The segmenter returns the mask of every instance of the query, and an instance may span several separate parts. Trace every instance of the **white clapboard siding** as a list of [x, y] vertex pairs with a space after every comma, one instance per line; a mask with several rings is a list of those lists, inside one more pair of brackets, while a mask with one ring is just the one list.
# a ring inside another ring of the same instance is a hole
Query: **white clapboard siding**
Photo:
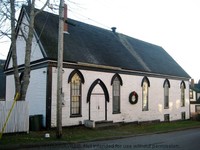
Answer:
[[[28, 102], [24, 101], [17, 101], [15, 105], [10, 116], [5, 129], [4, 132], [5, 133], [23, 132], [28, 132], [29, 130], [29, 113]], [[2, 130], [3, 126], [5, 122], [13, 102], [14, 101], [0, 101], [0, 133]]]

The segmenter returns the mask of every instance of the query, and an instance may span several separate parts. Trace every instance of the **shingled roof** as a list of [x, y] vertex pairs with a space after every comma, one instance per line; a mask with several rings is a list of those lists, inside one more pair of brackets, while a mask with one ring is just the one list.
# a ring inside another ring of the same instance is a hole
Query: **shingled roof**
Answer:
[[[123, 69], [136, 71], [147, 72], [165, 75], [175, 76], [179, 77], [190, 78], [190, 77], [181, 67], [162, 47], [139, 40], [125, 35], [91, 25], [68, 18], [68, 30], [69, 34], [64, 34], [64, 62], [78, 62], [99, 65], [118, 67]], [[36, 16], [35, 21], [35, 30], [44, 48], [46, 55], [46, 59], [55, 60], [57, 59], [58, 29], [58, 15], [47, 12], [45, 11]]]

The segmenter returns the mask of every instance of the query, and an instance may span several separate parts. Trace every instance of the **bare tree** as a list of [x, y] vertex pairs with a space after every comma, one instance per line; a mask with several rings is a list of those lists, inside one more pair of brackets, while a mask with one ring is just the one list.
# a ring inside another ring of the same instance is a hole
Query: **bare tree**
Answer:
[[28, 87], [30, 80], [29, 82], [30, 74], [30, 65], [31, 53], [32, 43], [34, 27], [34, 22], [35, 16], [41, 12], [47, 5], [49, 1], [50, 0], [47, 0], [43, 7], [39, 10], [41, 11], [35, 12], [35, 0], [32, 0], [32, 4], [29, 0], [30, 10], [30, 16], [29, 14], [30, 18], [29, 25], [28, 36], [26, 40], [26, 50], [25, 57], [25, 61], [24, 65], [25, 63], [24, 73], [22, 79], [23, 81], [21, 87], [21, 99], [24, 100], [25, 100]]
[[[1, 5], [0, 6], [1, 9], [0, 14], [0, 27], [2, 28], [4, 22], [8, 20], [10, 21], [11, 28], [9, 33], [9, 28], [4, 31], [0, 30], [0, 37], [5, 36], [9, 37], [11, 40], [11, 46], [12, 56], [13, 68], [15, 83], [15, 95], [16, 93], [20, 94], [20, 98], [21, 100], [25, 100], [30, 78], [30, 73], [31, 69], [30, 68], [31, 52], [33, 36], [34, 28], [34, 20], [36, 15], [42, 11], [48, 5], [49, 1], [50, 0], [46, 0], [45, 4], [43, 6], [40, 10], [40, 11], [35, 12], [35, 0], [20, 1], [12, 0], [0, 0]], [[20, 79], [17, 61], [16, 44], [16, 36], [17, 38], [16, 31], [16, 25], [17, 25], [15, 16], [16, 14], [16, 10], [18, 6], [18, 4], [24, 4], [24, 3], [28, 4], [30, 9], [29, 20], [29, 24], [25, 26], [29, 27], [28, 28], [28, 33], [25, 34], [28, 36], [23, 36], [25, 40], [26, 43], [25, 52], [24, 69], [22, 78]]]
[[14, 73], [15, 85], [15, 93], [20, 93], [21, 86], [19, 78], [19, 74], [17, 61], [16, 46], [16, 32], [15, 27], [16, 29], [15, 24], [15, 0], [11, 0], [10, 3], [10, 8], [11, 8], [10, 12], [11, 16], [10, 20], [11, 24], [11, 44], [12, 42], [11, 46], [12, 52], [13, 68]]

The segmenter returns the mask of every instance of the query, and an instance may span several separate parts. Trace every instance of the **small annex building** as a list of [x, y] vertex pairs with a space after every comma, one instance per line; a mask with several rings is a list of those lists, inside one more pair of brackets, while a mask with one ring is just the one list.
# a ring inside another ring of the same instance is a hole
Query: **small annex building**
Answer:
[[[67, 32], [64, 33], [63, 91], [62, 114], [62, 122], [63, 126], [71, 126], [83, 124], [85, 120], [101, 121], [124, 122], [138, 122], [158, 120], [163, 121], [170, 121], [190, 118], [189, 104], [189, 81], [190, 77], [184, 70], [162, 47], [116, 32], [115, 28], [108, 30], [67, 18]], [[43, 11], [35, 19], [34, 37], [33, 41], [31, 57], [31, 76], [26, 99], [29, 103], [29, 115], [43, 115], [43, 123], [46, 128], [56, 127], [56, 109], [57, 65], [58, 26], [58, 15]], [[29, 21], [28, 7], [23, 6], [19, 17], [17, 31], [17, 52], [19, 68], [22, 74], [24, 66], [25, 41], [21, 35], [19, 28], [26, 31], [26, 25]], [[15, 92], [13, 72], [11, 55], [12, 51], [10, 51], [7, 58], [5, 66], [6, 80], [6, 100], [12, 100]]]
[[200, 114], [200, 81], [199, 79], [198, 83], [194, 83], [194, 82], [193, 78], [191, 81], [190, 88], [190, 106], [191, 116], [194, 120], [196, 117], [196, 119], [200, 119], [200, 118], [197, 118], [199, 114]]

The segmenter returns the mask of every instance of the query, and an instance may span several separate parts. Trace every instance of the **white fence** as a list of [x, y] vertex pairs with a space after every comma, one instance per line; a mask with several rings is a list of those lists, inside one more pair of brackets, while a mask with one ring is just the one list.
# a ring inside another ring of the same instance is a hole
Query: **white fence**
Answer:
[[[7, 125], [4, 131], [4, 133], [24, 132], [28, 132], [29, 130], [29, 115], [28, 102], [24, 101], [17, 101], [14, 107], [7, 123]], [[7, 117], [13, 102], [14, 101], [0, 101], [0, 133], [2, 129]]]

